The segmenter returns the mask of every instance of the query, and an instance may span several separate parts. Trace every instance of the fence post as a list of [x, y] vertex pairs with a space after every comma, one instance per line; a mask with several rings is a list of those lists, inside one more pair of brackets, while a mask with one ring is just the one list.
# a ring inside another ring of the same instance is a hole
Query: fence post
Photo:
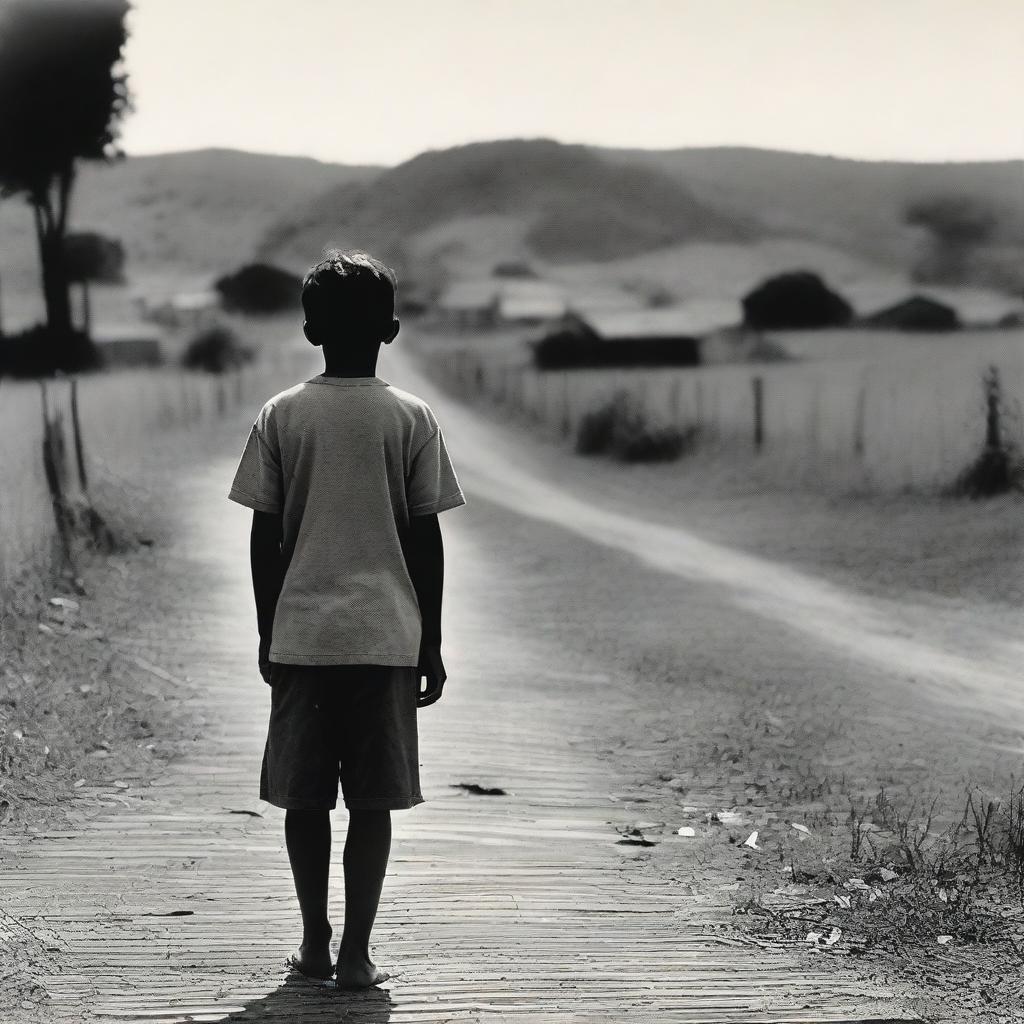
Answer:
[[42, 399], [41, 403], [43, 422], [42, 457], [44, 466], [44, 471], [59, 539], [66, 566], [75, 569], [74, 555], [70, 530], [69, 513], [61, 481], [61, 464], [64, 452], [61, 422], [57, 417], [51, 419], [45, 380], [39, 380]]
[[81, 428], [78, 397], [78, 380], [75, 376], [71, 381], [71, 410], [76, 460], [79, 481], [83, 494], [87, 494], [88, 489], [87, 476], [84, 453], [84, 445]]
[[764, 436], [763, 385], [763, 377], [755, 376], [752, 380], [754, 411], [754, 445], [755, 451], [760, 452], [763, 446]]
[[1002, 449], [1001, 411], [1001, 385], [999, 371], [995, 365], [989, 367], [984, 379], [984, 384], [986, 400], [986, 433], [985, 448], [990, 451], [997, 451]]
[[680, 383], [678, 375], [672, 378], [669, 395], [669, 404], [670, 420], [673, 426], [680, 427]]
[[862, 381], [858, 392], [855, 410], [854, 437], [854, 453], [859, 459], [863, 458], [865, 450], [866, 387], [866, 381]]

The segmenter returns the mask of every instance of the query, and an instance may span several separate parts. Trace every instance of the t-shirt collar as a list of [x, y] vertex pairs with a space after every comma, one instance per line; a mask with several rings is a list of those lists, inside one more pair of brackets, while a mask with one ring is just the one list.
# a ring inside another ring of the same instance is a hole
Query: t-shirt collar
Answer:
[[309, 382], [314, 383], [319, 383], [338, 386], [354, 386], [387, 385], [388, 382], [376, 376], [368, 377], [342, 377], [328, 376], [322, 373], [311, 378]]

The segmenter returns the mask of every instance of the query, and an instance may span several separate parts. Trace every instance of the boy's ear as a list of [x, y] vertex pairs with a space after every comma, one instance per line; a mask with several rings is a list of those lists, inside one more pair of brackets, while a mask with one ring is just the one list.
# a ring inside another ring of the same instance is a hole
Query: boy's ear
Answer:
[[393, 320], [390, 330], [382, 339], [383, 344], [390, 344], [395, 338], [399, 332], [400, 328], [400, 321], [396, 316]]
[[307, 340], [314, 346], [320, 346], [321, 342], [315, 338], [315, 337], [308, 320], [303, 320], [303, 333]]

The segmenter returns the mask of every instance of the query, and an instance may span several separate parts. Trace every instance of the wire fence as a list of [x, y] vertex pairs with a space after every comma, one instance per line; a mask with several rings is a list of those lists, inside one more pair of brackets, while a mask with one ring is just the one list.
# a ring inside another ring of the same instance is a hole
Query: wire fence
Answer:
[[90, 528], [92, 509], [90, 491], [100, 482], [131, 482], [152, 453], [154, 441], [175, 433], [200, 431], [248, 406], [255, 412], [265, 399], [309, 363], [307, 353], [286, 354], [218, 376], [177, 369], [132, 370], [34, 382], [0, 381], [0, 591], [26, 568], [45, 569], [68, 561], [76, 531]]
[[729, 364], [693, 368], [540, 370], [519, 360], [496, 358], [485, 349], [462, 348], [431, 362], [443, 386], [465, 401], [485, 399], [513, 415], [521, 415], [554, 435], [575, 438], [583, 418], [623, 392], [653, 427], [671, 426], [695, 432], [701, 452], [751, 466], [780, 483], [836, 485], [883, 493], [942, 490], [978, 455], [986, 437], [986, 408], [983, 377], [995, 365], [1001, 382], [1005, 434], [1011, 446], [1024, 447], [1020, 410], [1024, 400], [1024, 334], [1018, 332], [977, 342], [965, 337], [962, 349], [952, 355], [947, 347], [933, 358], [915, 348], [913, 358], [800, 361], [763, 364]]

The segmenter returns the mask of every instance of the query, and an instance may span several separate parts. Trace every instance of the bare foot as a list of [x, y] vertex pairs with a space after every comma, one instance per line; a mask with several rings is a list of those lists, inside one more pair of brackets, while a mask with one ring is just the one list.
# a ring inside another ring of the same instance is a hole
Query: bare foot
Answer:
[[390, 974], [381, 970], [366, 956], [348, 957], [340, 950], [335, 975], [335, 986], [339, 989], [351, 990], [366, 989], [380, 984], [390, 978]]
[[323, 980], [331, 978], [334, 972], [334, 967], [330, 951], [330, 941], [331, 933], [327, 932], [325, 937], [314, 940], [304, 937], [302, 942], [297, 952], [288, 958], [288, 965], [297, 972], [309, 977]]

